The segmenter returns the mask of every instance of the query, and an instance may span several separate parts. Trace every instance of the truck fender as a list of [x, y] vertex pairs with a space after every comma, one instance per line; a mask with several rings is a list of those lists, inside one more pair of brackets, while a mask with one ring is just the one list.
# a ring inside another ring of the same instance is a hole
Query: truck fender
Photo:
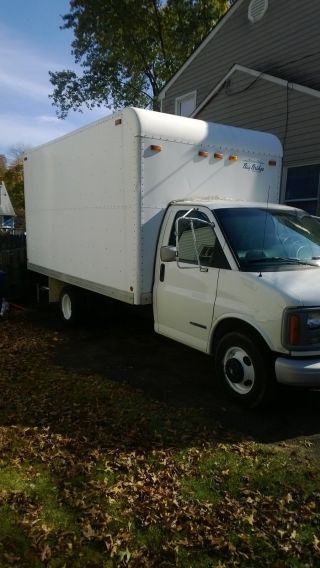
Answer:
[[230, 315], [218, 319], [211, 331], [209, 342], [209, 354], [214, 355], [215, 349], [220, 339], [227, 333], [231, 331], [240, 331], [244, 333], [247, 331], [250, 335], [253, 335], [263, 341], [263, 342], [271, 352], [274, 352], [274, 347], [269, 336], [261, 329], [260, 329], [251, 321], [243, 316], [241, 317], [237, 314], [228, 314]]

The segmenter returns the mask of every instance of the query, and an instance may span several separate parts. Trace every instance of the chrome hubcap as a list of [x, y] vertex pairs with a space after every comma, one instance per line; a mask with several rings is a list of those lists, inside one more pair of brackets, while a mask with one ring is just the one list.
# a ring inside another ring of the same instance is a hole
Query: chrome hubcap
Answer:
[[226, 380], [229, 385], [237, 394], [244, 395], [248, 394], [253, 388], [255, 380], [255, 370], [251, 358], [245, 350], [239, 347], [232, 347], [227, 350], [223, 360], [223, 367]]

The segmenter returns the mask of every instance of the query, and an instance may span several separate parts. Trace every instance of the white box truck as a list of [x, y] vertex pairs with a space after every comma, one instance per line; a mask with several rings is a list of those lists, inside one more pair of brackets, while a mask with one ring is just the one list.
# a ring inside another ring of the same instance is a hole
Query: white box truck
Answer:
[[214, 356], [214, 377], [234, 399], [250, 406], [257, 406], [269, 397], [277, 383], [314, 388], [320, 386], [320, 222], [303, 211], [279, 204], [282, 148], [278, 138], [269, 134], [129, 107], [123, 111], [28, 152], [24, 159], [28, 268], [49, 277], [50, 301], [59, 301], [62, 315], [66, 322], [73, 322], [81, 308], [81, 294], [88, 290], [131, 304], [153, 304], [154, 331]]

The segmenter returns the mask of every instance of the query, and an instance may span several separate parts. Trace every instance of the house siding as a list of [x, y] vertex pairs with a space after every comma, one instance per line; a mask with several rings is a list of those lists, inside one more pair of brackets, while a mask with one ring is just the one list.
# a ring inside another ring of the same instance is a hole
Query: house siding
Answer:
[[278, 136], [285, 147], [284, 166], [320, 163], [320, 98], [292, 89], [290, 85], [286, 87], [267, 80], [262, 77], [256, 79], [252, 76], [237, 70], [231, 77], [228, 86], [224, 86], [207, 104], [197, 115], [197, 119], [219, 122], [236, 126], [270, 132]]
[[320, 90], [320, 37], [319, 33], [320, 13], [320, 3], [315, 0], [304, 0], [302, 7], [300, 0], [269, 0], [269, 7], [263, 18], [257, 23], [250, 23], [247, 16], [249, 0], [238, 0], [238, 5], [233, 13], [212, 37], [204, 48], [195, 53], [187, 66], [164, 91], [165, 97], [162, 102], [162, 112], [175, 113], [175, 98], [193, 90], [197, 89], [197, 106], [221, 80], [232, 66], [236, 63]]

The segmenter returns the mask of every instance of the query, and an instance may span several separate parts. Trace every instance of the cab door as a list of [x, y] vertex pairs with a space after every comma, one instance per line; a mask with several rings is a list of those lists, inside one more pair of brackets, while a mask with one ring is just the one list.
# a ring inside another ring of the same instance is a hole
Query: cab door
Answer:
[[[204, 207], [192, 208], [186, 206], [172, 211], [165, 230], [161, 245], [165, 247], [177, 245], [179, 258], [169, 261], [162, 261], [160, 255], [161, 247], [159, 247], [156, 268], [154, 291], [154, 303], [155, 331], [203, 351], [208, 351], [210, 331], [212, 323], [220, 268], [230, 268], [223, 253], [221, 244], [216, 233], [211, 212]], [[176, 220], [183, 217], [179, 222], [179, 233], [177, 239], [176, 232]], [[163, 253], [162, 258], [167, 258]]]

